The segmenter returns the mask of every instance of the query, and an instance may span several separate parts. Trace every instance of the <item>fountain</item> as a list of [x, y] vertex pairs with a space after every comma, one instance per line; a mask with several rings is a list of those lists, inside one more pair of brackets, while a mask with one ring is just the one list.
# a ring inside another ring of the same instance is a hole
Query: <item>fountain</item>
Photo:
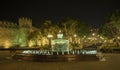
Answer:
[[44, 50], [40, 49], [36, 50], [25, 50], [21, 52], [17, 53], [13, 56], [13, 59], [22, 60], [29, 60], [33, 61], [48, 62], [63, 61], [83, 61], [90, 60], [95, 61], [93, 60], [98, 60], [100, 59], [96, 56], [97, 54], [97, 50], [95, 49], [82, 49], [70, 50], [69, 45], [69, 40], [63, 38], [63, 34], [59, 33], [58, 35], [57, 33], [57, 38], [52, 40], [51, 41], [51, 45], [50, 50]]

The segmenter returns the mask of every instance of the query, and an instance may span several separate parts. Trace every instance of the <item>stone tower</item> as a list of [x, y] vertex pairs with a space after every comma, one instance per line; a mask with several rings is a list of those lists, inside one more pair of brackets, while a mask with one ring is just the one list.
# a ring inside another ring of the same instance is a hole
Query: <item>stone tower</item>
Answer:
[[31, 28], [32, 26], [32, 20], [28, 18], [26, 18], [22, 17], [24, 18], [19, 18], [19, 25], [20, 27]]
[[19, 18], [19, 31], [20, 29], [19, 36], [20, 34], [19, 38], [20, 36], [19, 41], [19, 45], [22, 47], [28, 46], [28, 36], [30, 32], [30, 31], [32, 28], [32, 20], [28, 18], [26, 18], [22, 17], [24, 18]]

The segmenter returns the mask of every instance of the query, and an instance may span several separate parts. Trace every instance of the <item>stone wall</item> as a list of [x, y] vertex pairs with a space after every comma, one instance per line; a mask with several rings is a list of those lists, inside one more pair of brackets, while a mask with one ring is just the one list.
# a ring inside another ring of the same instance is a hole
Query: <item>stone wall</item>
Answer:
[[9, 48], [9, 47], [18, 46], [27, 46], [28, 45], [27, 42], [28, 35], [32, 26], [32, 20], [27, 18], [19, 18], [19, 20], [18, 24], [16, 23], [5, 21], [0, 21], [0, 47]]

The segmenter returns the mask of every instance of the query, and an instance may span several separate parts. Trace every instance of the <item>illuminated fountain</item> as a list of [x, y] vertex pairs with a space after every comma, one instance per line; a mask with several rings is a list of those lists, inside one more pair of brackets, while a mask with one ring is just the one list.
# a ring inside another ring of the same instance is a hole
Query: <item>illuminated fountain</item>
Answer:
[[60, 52], [64, 53], [65, 52], [69, 52], [69, 41], [65, 39], [63, 39], [63, 34], [57, 34], [57, 39], [51, 40], [51, 46], [52, 52]]
[[58, 33], [60, 34], [57, 34], [57, 38], [52, 40], [50, 38], [50, 43], [51, 47], [50, 45], [50, 50], [45, 49], [47, 50], [40, 49], [36, 50], [26, 50], [22, 52], [18, 53], [16, 53], [13, 57], [13, 59], [27, 60], [38, 61], [42, 61], [40, 62], [44, 61], [47, 62], [47, 61], [51, 62], [52, 61], [79, 61], [86, 60], [84, 61], [89, 60], [94, 60], [92, 61], [100, 59], [96, 56], [97, 54], [97, 50], [95, 49], [85, 49], [87, 48], [73, 50], [69, 48], [69, 40], [63, 38], [63, 34], [62, 33]]

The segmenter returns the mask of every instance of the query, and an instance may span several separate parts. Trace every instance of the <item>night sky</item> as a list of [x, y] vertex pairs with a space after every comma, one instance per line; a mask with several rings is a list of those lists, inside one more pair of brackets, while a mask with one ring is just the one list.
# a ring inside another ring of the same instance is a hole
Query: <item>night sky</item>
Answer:
[[54, 21], [54, 22], [58, 21], [58, 23], [61, 19], [69, 17], [79, 19], [88, 24], [93, 26], [97, 27], [105, 22], [105, 17], [109, 15], [116, 10], [120, 10], [120, 2], [117, 2], [120, 0], [31, 0], [11, 0], [7, 1], [3, 0], [4, 1], [0, 0], [0, 20], [4, 20], [17, 22], [17, 19], [20, 17], [29, 17], [33, 20], [33, 24], [34, 26], [42, 20], [49, 19]]

